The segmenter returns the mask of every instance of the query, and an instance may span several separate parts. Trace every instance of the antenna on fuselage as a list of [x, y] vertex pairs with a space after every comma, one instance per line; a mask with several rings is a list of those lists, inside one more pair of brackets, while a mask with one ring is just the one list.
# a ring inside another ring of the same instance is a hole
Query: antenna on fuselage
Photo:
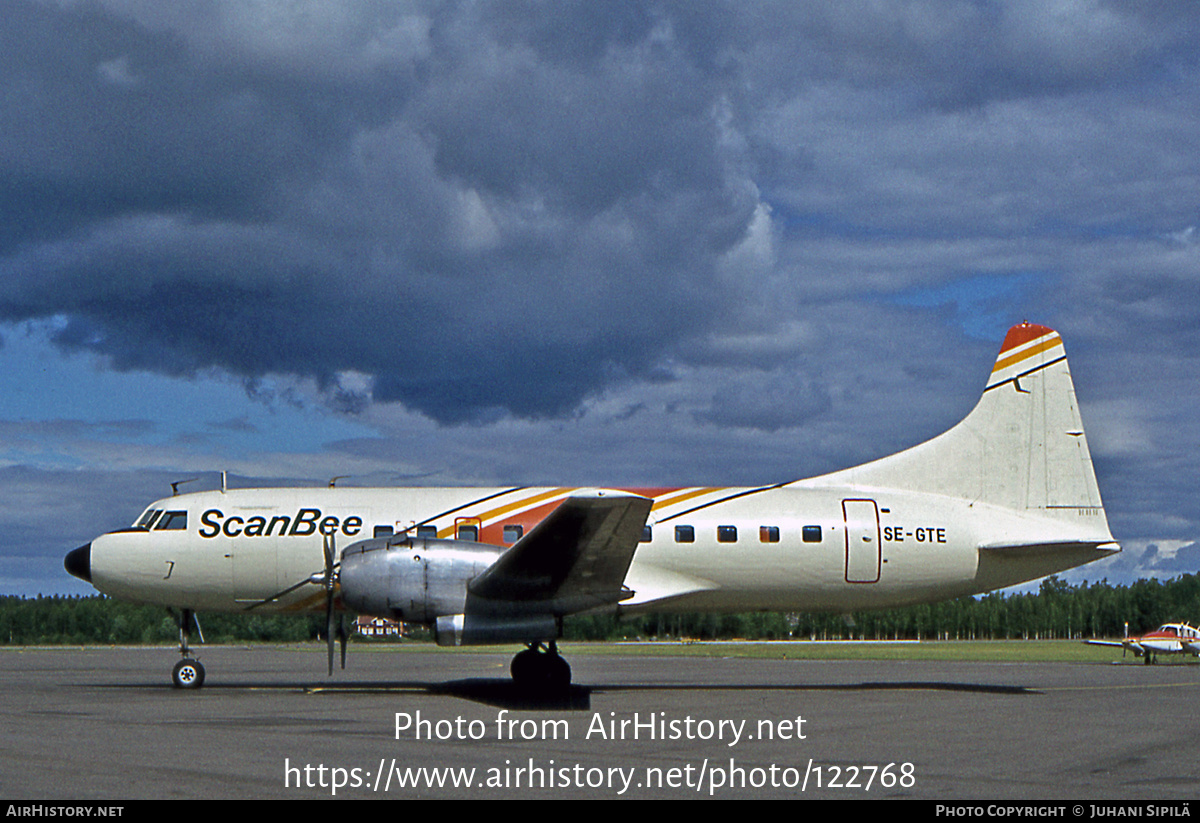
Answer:
[[351, 476], [347, 475], [342, 475], [340, 476], [336, 476], [330, 479], [328, 485], [329, 488], [335, 488], [336, 483], [338, 480], [345, 479]]
[[224, 469], [220, 472], [221, 482], [220, 491], [224, 494], [227, 490], [227, 473]]
[[179, 492], [178, 491], [179, 486], [187, 483], [196, 481], [199, 478], [191, 478], [186, 480], [170, 482], [170, 485], [172, 489], [172, 496], [178, 496]]

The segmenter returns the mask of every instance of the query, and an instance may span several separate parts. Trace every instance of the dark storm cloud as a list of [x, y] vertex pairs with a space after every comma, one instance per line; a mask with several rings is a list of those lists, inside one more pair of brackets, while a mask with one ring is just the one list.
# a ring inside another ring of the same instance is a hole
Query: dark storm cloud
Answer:
[[890, 106], [925, 105], [946, 109], [975, 108], [987, 102], [1141, 84], [1163, 73], [1180, 60], [1195, 60], [1189, 52], [1198, 25], [1193, 11], [1177, 3], [1059, 2], [1028, 0], [1000, 3], [971, 0], [880, 4], [864, 0], [822, 4], [773, 4], [753, 22], [754, 48], [765, 55], [753, 65], [767, 68], [787, 85], [831, 81], [849, 88], [891, 92]]
[[[713, 276], [715, 259], [742, 239], [756, 205], [755, 188], [721, 139], [722, 77], [710, 77], [671, 27], [671, 13], [629, 3], [598, 21], [591, 5], [438, 7], [411, 28], [425, 34], [387, 58], [367, 57], [379, 44], [356, 35], [320, 43], [334, 52], [332, 66], [255, 48], [210, 21], [195, 3], [173, 20], [124, 3], [136, 19], [99, 6], [19, 2], [5, 11], [6, 133], [0, 140], [5, 263], [0, 319], [60, 317], [58, 344], [107, 354], [117, 368], [184, 374], [214, 366], [251, 379], [272, 371], [315, 377], [327, 386], [350, 368], [374, 376], [376, 400], [400, 400], [441, 420], [468, 420], [492, 410], [531, 416], [563, 414], [614, 376], [642, 373], [665, 351], [706, 331], [727, 291]], [[363, 6], [361, 15], [377, 25], [378, 6]]]
[[95, 4], [58, 6], [18, 1], [6, 5], [0, 35], [3, 70], [5, 134], [0, 146], [2, 238], [7, 248], [33, 240], [76, 235], [103, 221], [127, 215], [164, 213], [204, 218], [250, 220], [268, 217], [281, 186], [304, 171], [342, 130], [321, 111], [328, 91], [315, 87], [310, 98], [274, 92], [269, 80], [232, 66], [201, 62], [179, 34], [150, 31]]
[[[865, 290], [882, 295], [945, 280], [948, 268], [904, 247], [869, 261], [847, 258], [843, 238], [880, 235], [951, 236], [986, 214], [997, 234], [1044, 229], [1065, 205], [1105, 203], [1057, 172], [1087, 151], [1072, 141], [1024, 137], [1021, 119], [1046, 112], [1005, 111], [999, 124], [936, 113], [1065, 97], [1131, 90], [1194, 66], [1195, 14], [1168, 4], [831, 3], [826, 5], [688, 3], [264, 4], [109, 2], [66, 4], [18, 0], [5, 6], [0, 34], [4, 129], [0, 137], [0, 321], [53, 318], [60, 347], [104, 353], [114, 367], [183, 375], [214, 368], [254, 381], [278, 373], [315, 378], [339, 411], [359, 411], [371, 400], [399, 401], [442, 422], [570, 415], [585, 398], [631, 378], [650, 379], [671, 358], [728, 366], [729, 352], [712, 342], [734, 325], [776, 339], [803, 308]], [[696, 419], [771, 429], [827, 412], [836, 387], [803, 373], [787, 382], [797, 417], [774, 411], [763, 397], [720, 400]], [[785, 347], [757, 367], [789, 368], [805, 350]], [[1053, 160], [1034, 177], [1019, 164], [1040, 150]], [[372, 392], [341, 385], [345, 371], [371, 377]], [[781, 259], [765, 251], [779, 231], [792, 244]], [[1006, 153], [988, 156], [998, 133], [1014, 135]], [[955, 251], [953, 277], [968, 276], [964, 247]], [[1145, 160], [1131, 175], [1140, 181], [1159, 167]], [[1120, 225], [1123, 215], [1109, 208], [1102, 224]]]

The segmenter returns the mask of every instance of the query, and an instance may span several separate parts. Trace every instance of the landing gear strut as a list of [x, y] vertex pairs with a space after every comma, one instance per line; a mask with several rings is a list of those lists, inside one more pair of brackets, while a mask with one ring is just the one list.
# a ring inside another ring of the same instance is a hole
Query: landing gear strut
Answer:
[[187, 689], [199, 689], [203, 684], [205, 677], [205, 669], [198, 659], [192, 659], [189, 644], [191, 627], [195, 626], [197, 632], [200, 636], [200, 642], [204, 643], [202, 631], [193, 610], [189, 609], [182, 609], [178, 619], [180, 634], [180, 651], [182, 659], [174, 667], [172, 673], [173, 684], [176, 688]]
[[528, 648], [515, 656], [510, 666], [510, 672], [515, 683], [520, 687], [546, 691], [567, 689], [571, 681], [571, 670], [566, 661], [559, 655], [555, 641], [551, 641], [543, 651], [541, 643], [531, 643]]

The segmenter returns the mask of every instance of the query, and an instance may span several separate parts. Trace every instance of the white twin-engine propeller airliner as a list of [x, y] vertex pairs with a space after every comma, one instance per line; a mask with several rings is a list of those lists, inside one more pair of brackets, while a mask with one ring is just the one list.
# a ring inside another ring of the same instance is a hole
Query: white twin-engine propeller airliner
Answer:
[[867, 464], [815, 478], [750, 488], [597, 489], [593, 488], [307, 488], [225, 489], [174, 496], [154, 502], [130, 528], [104, 534], [66, 555], [65, 568], [109, 596], [178, 609], [182, 658], [173, 677], [179, 687], [200, 687], [205, 670], [188, 652], [195, 611], [326, 612], [331, 673], [335, 613], [349, 611], [431, 626], [440, 645], [527, 643], [511, 664], [516, 682], [552, 687], [570, 684], [570, 669], [556, 651], [564, 616], [592, 611], [853, 611], [941, 600], [1015, 585], [1119, 552], [1107, 525], [1060, 336], [1050, 328], [1024, 323], [1009, 330], [978, 405], [958, 426], [921, 445]]

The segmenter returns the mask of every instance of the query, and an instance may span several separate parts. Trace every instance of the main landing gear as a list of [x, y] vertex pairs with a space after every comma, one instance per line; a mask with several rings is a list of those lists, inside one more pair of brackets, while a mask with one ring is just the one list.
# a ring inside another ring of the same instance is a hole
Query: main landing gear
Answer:
[[205, 677], [205, 669], [198, 659], [192, 659], [189, 644], [190, 630], [193, 625], [200, 636], [200, 642], [204, 643], [202, 631], [192, 609], [182, 609], [178, 617], [178, 622], [180, 630], [180, 651], [182, 659], [174, 666], [172, 673], [173, 684], [176, 688], [187, 689], [199, 689], [203, 684]]
[[571, 681], [571, 670], [566, 661], [559, 655], [555, 641], [551, 641], [545, 649], [540, 643], [530, 643], [528, 648], [515, 656], [510, 666], [510, 672], [514, 682], [519, 687], [542, 691], [554, 691], [567, 689]]

